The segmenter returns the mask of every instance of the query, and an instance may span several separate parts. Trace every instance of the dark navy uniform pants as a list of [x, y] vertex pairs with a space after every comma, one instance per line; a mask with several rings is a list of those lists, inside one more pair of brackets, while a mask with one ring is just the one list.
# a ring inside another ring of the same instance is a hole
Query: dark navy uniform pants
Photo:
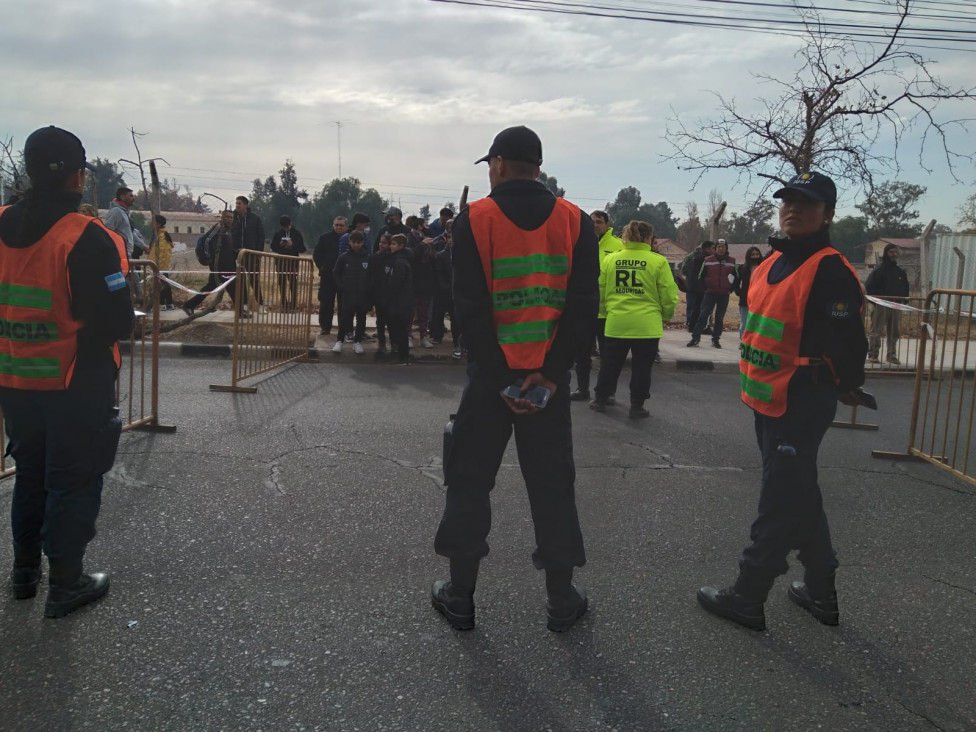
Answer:
[[16, 464], [16, 470], [11, 511], [12, 538], [15, 545], [30, 546], [43, 542], [43, 551], [52, 562], [82, 559], [87, 545], [95, 535], [95, 524], [100, 508], [103, 473], [110, 469], [117, 449], [121, 424], [115, 414], [114, 366], [98, 373], [76, 374], [67, 391], [30, 391], [0, 387], [0, 401], [10, 442], [8, 449]]
[[545, 408], [531, 415], [514, 415], [496, 390], [478, 378], [470, 378], [461, 399], [454, 425], [452, 444], [446, 459], [445, 478], [448, 484], [445, 509], [435, 539], [436, 553], [451, 558], [481, 558], [489, 554], [487, 539], [491, 526], [490, 493], [509, 440], [514, 430], [520, 466], [526, 485], [535, 531], [536, 546], [532, 561], [537, 568], [584, 566], [585, 556], [575, 499], [575, 482], [569, 394], [569, 376], [568, 372]]
[[792, 550], [798, 550], [798, 558], [811, 575], [831, 574], [839, 566], [832, 546], [817, 475], [817, 457], [821, 442], [835, 415], [837, 393], [828, 376], [812, 384], [808, 374], [797, 374], [790, 388], [787, 411], [782, 417], [774, 418], [755, 412], [755, 430], [762, 457], [762, 482], [757, 516], [751, 528], [751, 542], [743, 552], [739, 567], [744, 574], [771, 585], [775, 578], [788, 570], [787, 557]]

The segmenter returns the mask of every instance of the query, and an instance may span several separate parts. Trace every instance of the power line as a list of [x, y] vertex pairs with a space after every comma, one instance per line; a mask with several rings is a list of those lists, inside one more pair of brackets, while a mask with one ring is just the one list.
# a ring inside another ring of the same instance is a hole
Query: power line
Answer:
[[[796, 19], [794, 11], [792, 18], [748, 16], [730, 16], [687, 12], [688, 6], [659, 4], [648, 9], [648, 2], [640, 8], [616, 5], [538, 0], [431, 0], [432, 2], [523, 11], [653, 22], [664, 24], [800, 36], [806, 35], [809, 25], [816, 25], [818, 32], [828, 36], [840, 36], [861, 40], [867, 43], [887, 43], [891, 32], [862, 23], [845, 23], [823, 18]], [[899, 40], [959, 44], [952, 48], [913, 43], [911, 47], [920, 48], [976, 52], [976, 48], [965, 47], [976, 43], [976, 31], [957, 28], [932, 27], [902, 26]], [[757, 2], [751, 4], [785, 11], [793, 7]], [[945, 16], [945, 20], [968, 22], [976, 16]], [[875, 17], [892, 17], [890, 13], [868, 13]], [[699, 0], [699, 2], [719, 2], [723, 0]], [[680, 7], [674, 11], [659, 8]]]

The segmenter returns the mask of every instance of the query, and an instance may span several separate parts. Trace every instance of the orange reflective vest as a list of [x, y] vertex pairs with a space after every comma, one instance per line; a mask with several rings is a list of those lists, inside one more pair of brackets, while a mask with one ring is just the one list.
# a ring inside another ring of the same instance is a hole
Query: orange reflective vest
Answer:
[[559, 197], [546, 223], [531, 232], [516, 226], [490, 197], [469, 204], [469, 220], [493, 303], [493, 313], [496, 335], [509, 367], [518, 370], [537, 370], [541, 368], [556, 331], [565, 303], [567, 285], [572, 266], [573, 248], [580, 232], [580, 209]]
[[[825, 247], [812, 255], [780, 283], [768, 284], [768, 273], [782, 253], [776, 252], [755, 269], [750, 280], [748, 301], [749, 309], [740, 349], [740, 385], [742, 402], [761, 413], [773, 417], [781, 416], [786, 412], [788, 385], [797, 368], [821, 360], [830, 365], [825, 356], [813, 358], [800, 356], [799, 352], [807, 303], [821, 260], [827, 256], [839, 255], [838, 251], [830, 247]], [[841, 258], [856, 279], [856, 274], [846, 259]]]
[[[104, 228], [99, 220], [76, 213], [69, 213], [57, 221], [40, 240], [30, 246], [21, 248], [9, 247], [0, 239], [0, 386], [28, 390], [54, 391], [66, 389], [71, 381], [77, 354], [77, 333], [85, 324], [73, 318], [67, 259], [86, 227], [94, 221]], [[124, 241], [106, 228], [119, 251], [123, 278], [128, 272]], [[117, 345], [114, 350], [116, 367], [121, 363]], [[0, 209], [1, 218], [7, 207]]]

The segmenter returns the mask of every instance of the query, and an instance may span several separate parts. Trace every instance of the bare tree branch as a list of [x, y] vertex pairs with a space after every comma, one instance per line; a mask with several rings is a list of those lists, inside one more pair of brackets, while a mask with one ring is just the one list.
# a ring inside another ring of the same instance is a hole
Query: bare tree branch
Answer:
[[[956, 128], [967, 130], [971, 118], [944, 118], [940, 113], [942, 104], [976, 100], [976, 87], [951, 88], [932, 72], [932, 62], [902, 46], [899, 38], [912, 12], [911, 0], [899, 0], [885, 46], [880, 48], [845, 37], [829, 36], [815, 10], [796, 5], [807, 34], [802, 48], [795, 54], [802, 64], [791, 78], [781, 79], [767, 74], [753, 75], [761, 85], [774, 88], [771, 96], [754, 100], [753, 108], [742, 112], [736, 101], [716, 93], [718, 116], [688, 125], [672, 110], [666, 138], [674, 150], [665, 158], [676, 162], [680, 169], [697, 172], [694, 186], [710, 171], [734, 170], [749, 187], [761, 182], [760, 195], [772, 186], [814, 168], [856, 188], [872, 189], [878, 172], [897, 173], [900, 169], [899, 157], [908, 132], [919, 131], [918, 162], [927, 171], [923, 156], [928, 149], [938, 149], [950, 175], [958, 182], [960, 166], [976, 160], [972, 151], [953, 150], [948, 133]], [[881, 142], [891, 146], [892, 152], [885, 152]]]

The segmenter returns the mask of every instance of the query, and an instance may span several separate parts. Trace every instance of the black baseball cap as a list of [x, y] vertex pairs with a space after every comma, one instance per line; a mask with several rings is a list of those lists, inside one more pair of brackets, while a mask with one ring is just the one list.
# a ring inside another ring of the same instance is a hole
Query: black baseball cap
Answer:
[[395, 206], [391, 206], [384, 211], [384, 215], [393, 215], [402, 217], [402, 213], [401, 209]]
[[36, 129], [25, 141], [24, 154], [27, 173], [34, 184], [55, 183], [65, 180], [70, 173], [84, 168], [93, 169], [86, 161], [86, 152], [79, 138], [69, 131], [53, 126]]
[[508, 160], [524, 162], [540, 166], [542, 162], [542, 146], [540, 138], [534, 131], [524, 126], [515, 126], [503, 130], [496, 135], [487, 155], [477, 160], [475, 164], [488, 161], [494, 157], [501, 157]]
[[794, 190], [813, 200], [822, 201], [830, 208], [835, 208], [837, 196], [836, 187], [832, 179], [820, 173], [814, 172], [809, 172], [796, 175], [785, 186], [774, 193], [773, 198], [781, 198], [786, 191]]

